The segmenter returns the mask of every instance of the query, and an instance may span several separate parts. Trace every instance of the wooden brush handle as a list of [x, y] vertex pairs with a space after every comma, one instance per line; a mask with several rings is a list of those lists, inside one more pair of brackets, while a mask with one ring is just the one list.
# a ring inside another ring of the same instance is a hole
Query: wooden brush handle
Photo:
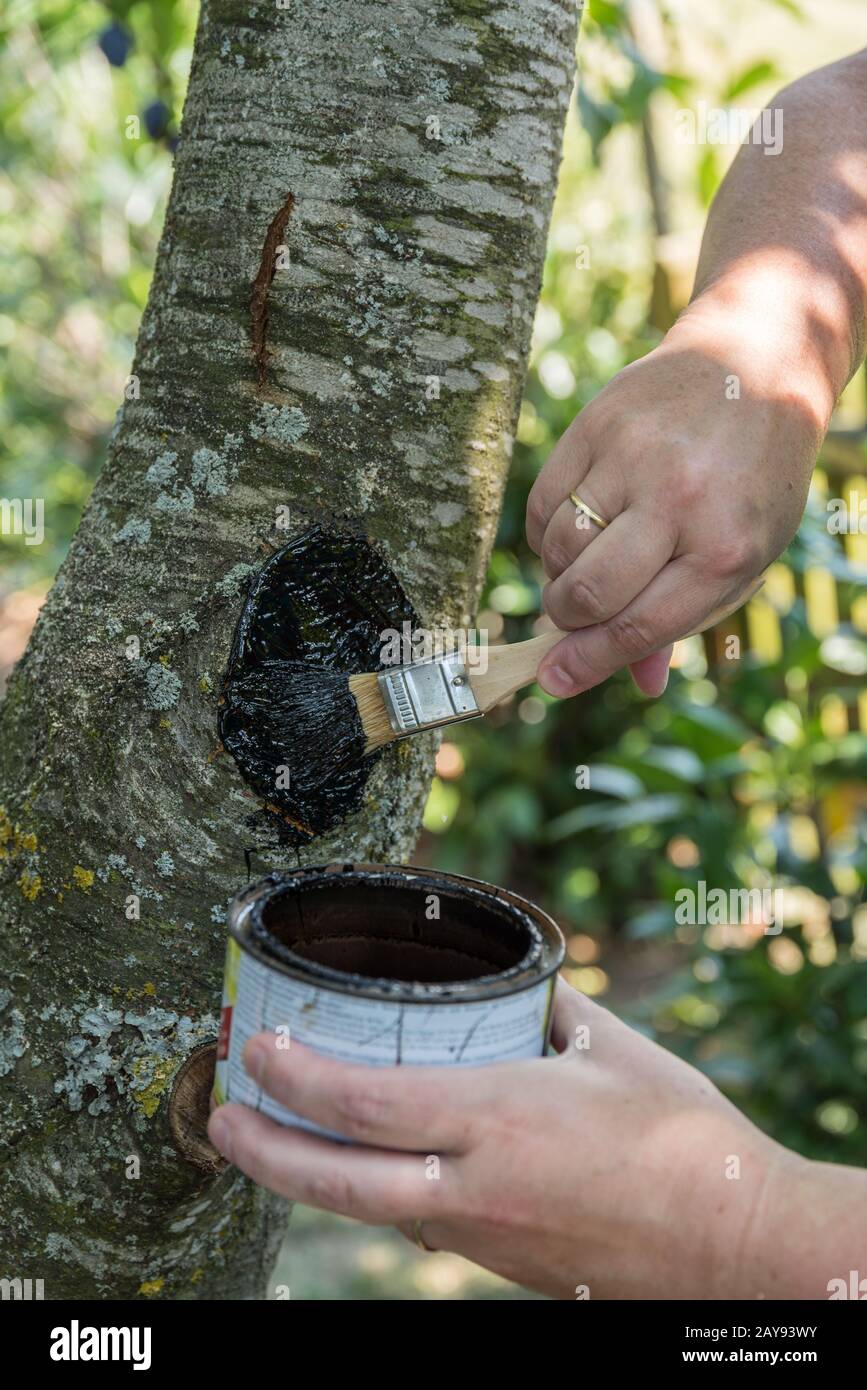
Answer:
[[487, 670], [483, 673], [475, 671], [469, 666], [469, 680], [481, 711], [486, 712], [515, 691], [535, 680], [537, 669], [544, 655], [568, 633], [553, 629], [534, 638], [522, 642], [487, 648]]
[[[535, 680], [539, 664], [548, 651], [570, 633], [555, 628], [526, 641], [487, 648], [487, 672], [474, 674], [470, 666], [470, 682], [481, 710], [485, 712], [516, 691]], [[735, 603], [720, 606], [709, 615], [701, 626], [685, 636], [695, 636], [707, 630], [748, 602], [763, 587], [764, 577], [760, 576], [753, 581]]]

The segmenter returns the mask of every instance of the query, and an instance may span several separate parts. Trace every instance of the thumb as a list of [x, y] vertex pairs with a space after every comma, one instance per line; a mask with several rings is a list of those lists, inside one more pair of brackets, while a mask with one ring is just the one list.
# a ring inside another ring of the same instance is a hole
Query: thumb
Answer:
[[630, 670], [635, 683], [643, 694], [654, 697], [660, 696], [667, 686], [670, 662], [674, 646], [670, 644], [657, 652], [651, 654], [632, 664]]

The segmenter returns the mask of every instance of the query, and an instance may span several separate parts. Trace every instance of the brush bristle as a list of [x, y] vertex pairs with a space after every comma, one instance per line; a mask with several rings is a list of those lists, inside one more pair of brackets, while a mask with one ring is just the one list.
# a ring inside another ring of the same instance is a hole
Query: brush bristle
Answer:
[[228, 683], [224, 691], [225, 710], [230, 717], [236, 716], [256, 730], [256, 740], [265, 743], [273, 752], [272, 761], [288, 765], [293, 783], [307, 793], [313, 792], [342, 770], [359, 764], [369, 751], [365, 745], [365, 733], [345, 674], [298, 662], [270, 659], [242, 678]]
[[350, 676], [348, 683], [350, 693], [354, 698], [366, 740], [365, 749], [368, 753], [395, 740], [397, 735], [390, 722], [379, 686], [377, 672]]

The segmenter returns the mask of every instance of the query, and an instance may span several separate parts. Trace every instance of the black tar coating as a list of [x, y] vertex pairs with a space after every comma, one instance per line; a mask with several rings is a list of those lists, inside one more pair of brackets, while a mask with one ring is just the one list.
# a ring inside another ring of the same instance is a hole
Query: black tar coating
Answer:
[[[235, 635], [224, 685], [219, 720], [220, 739], [244, 777], [271, 809], [283, 843], [305, 845], [360, 807], [365, 784], [382, 750], [364, 757], [364, 732], [347, 683], [348, 675], [381, 669], [382, 634], [407, 622], [414, 628], [418, 621], [394, 574], [364, 538], [315, 526], [271, 556], [251, 582]], [[288, 767], [289, 777], [277, 772]]]

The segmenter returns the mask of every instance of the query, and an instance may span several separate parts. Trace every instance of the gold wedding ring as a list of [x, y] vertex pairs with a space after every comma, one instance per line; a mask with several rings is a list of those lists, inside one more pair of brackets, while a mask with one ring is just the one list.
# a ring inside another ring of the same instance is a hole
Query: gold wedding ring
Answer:
[[583, 501], [576, 492], [570, 492], [570, 499], [576, 508], [587, 517], [601, 529], [605, 529], [609, 523]]
[[423, 1222], [419, 1219], [414, 1219], [412, 1225], [412, 1233], [414, 1242], [419, 1248], [427, 1253], [435, 1253], [434, 1249], [425, 1242], [423, 1234]]

